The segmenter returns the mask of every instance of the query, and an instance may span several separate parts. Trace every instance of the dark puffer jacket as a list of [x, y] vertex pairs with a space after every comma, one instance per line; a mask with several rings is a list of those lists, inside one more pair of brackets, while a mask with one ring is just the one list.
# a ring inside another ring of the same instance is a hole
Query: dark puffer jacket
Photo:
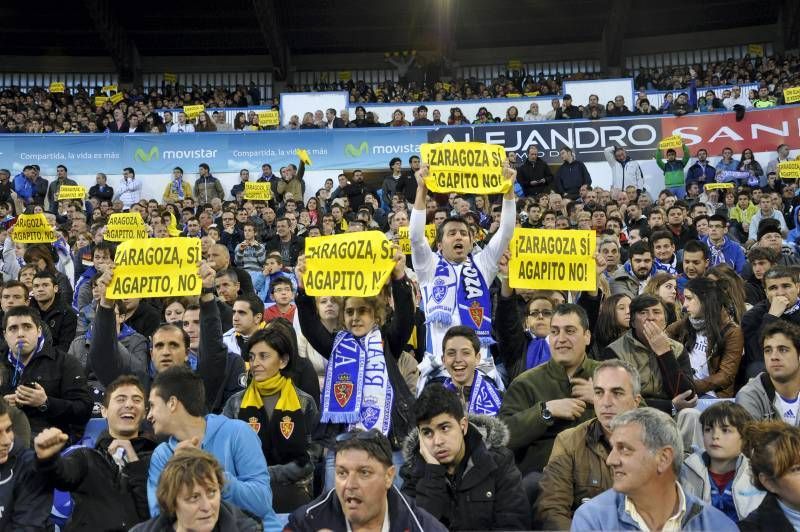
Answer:
[[491, 416], [470, 416], [465, 441], [466, 448], [464, 457], [452, 476], [447, 474], [446, 466], [428, 464], [420, 454], [418, 429], [414, 429], [405, 440], [403, 452], [406, 463], [401, 472], [404, 479], [403, 492], [410, 497], [414, 497], [418, 505], [429, 512], [451, 530], [526, 530], [530, 528], [530, 508], [521, 481], [521, 475], [514, 462], [514, 455], [507, 447], [509, 432], [503, 421]]

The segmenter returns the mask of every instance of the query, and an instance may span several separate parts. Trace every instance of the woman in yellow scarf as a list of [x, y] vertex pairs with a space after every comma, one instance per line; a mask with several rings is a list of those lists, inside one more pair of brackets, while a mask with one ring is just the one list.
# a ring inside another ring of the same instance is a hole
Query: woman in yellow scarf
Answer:
[[298, 356], [291, 341], [284, 332], [276, 328], [259, 329], [249, 340], [244, 356], [250, 363], [247, 389], [230, 397], [223, 410], [224, 416], [244, 420], [259, 436], [269, 469], [273, 498], [274, 510], [278, 513], [287, 513], [310, 501], [314, 465], [309, 453], [312, 447], [311, 436], [319, 420], [319, 412], [313, 398], [295, 386]]

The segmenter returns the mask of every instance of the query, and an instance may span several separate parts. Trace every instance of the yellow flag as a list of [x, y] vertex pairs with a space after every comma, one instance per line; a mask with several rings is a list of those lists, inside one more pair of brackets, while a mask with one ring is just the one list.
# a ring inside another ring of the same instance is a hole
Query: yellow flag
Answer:
[[153, 297], [191, 296], [200, 294], [202, 285], [197, 266], [201, 259], [201, 250], [200, 239], [181, 237], [173, 238], [135, 239], [125, 241], [118, 246], [115, 255], [115, 267], [112, 279], [106, 291], [106, 297], [110, 299]]
[[13, 241], [20, 243], [51, 243], [57, 240], [56, 234], [52, 229], [46, 218], [41, 212], [37, 214], [22, 214], [18, 216], [16, 223], [13, 228], [12, 237]]
[[307, 238], [305, 242], [306, 270], [303, 280], [307, 294], [314, 296], [351, 296], [370, 297], [378, 294], [387, 281], [395, 264], [393, 247], [384, 234], [376, 231], [366, 231], [327, 236]]
[[177, 222], [175, 217], [171, 210], [169, 212], [170, 218], [170, 222], [168, 226], [167, 225], [167, 230], [168, 234], [172, 237], [176, 237], [180, 236], [181, 230], [177, 226]]
[[313, 165], [312, 164], [311, 160], [309, 157], [308, 153], [306, 149], [298, 149], [297, 148], [296, 153], [302, 162], [307, 166]]
[[471, 194], [492, 194], [505, 193], [511, 186], [511, 182], [502, 175], [502, 164], [505, 159], [504, 147], [500, 145], [475, 142], [451, 142], [452, 143], [421, 144], [421, 159], [430, 165], [430, 172], [426, 180], [426, 185], [431, 192], [444, 193], [451, 192]]
[[511, 257], [509, 264], [509, 283], [512, 288], [565, 290], [576, 291], [596, 291], [596, 272], [594, 256], [596, 245], [596, 235], [594, 231], [582, 230], [566, 231], [516, 228], [509, 246]]

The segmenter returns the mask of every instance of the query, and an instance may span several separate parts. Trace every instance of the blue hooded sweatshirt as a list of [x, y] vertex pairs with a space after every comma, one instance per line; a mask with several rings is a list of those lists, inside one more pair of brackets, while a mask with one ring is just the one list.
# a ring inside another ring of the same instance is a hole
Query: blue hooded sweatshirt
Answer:
[[786, 240], [792, 248], [793, 252], [796, 254], [800, 254], [800, 221], [797, 219], [800, 214], [800, 205], [793, 208], [792, 214], [792, 218], [794, 221], [794, 227], [788, 234]]
[[[251, 427], [241, 420], [232, 419], [219, 415], [210, 414], [204, 417], [207, 425], [201, 448], [215, 456], [225, 472], [226, 480], [221, 499], [262, 518], [265, 531], [281, 531], [282, 527], [272, 507], [272, 494], [266, 460], [261, 449], [261, 441]], [[173, 436], [168, 441], [160, 444], [152, 454], [148, 476], [147, 493], [151, 516], [156, 517], [159, 513], [156, 490], [162, 470], [173, 455], [178, 442]]]

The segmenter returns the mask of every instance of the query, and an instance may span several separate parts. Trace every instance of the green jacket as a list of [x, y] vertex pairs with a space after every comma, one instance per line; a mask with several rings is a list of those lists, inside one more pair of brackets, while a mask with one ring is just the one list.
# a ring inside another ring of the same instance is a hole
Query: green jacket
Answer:
[[[512, 381], [503, 398], [503, 402], [498, 415], [508, 426], [510, 433], [508, 447], [515, 452], [519, 468], [523, 475], [532, 471], [542, 471], [549, 458], [556, 436], [565, 429], [576, 426], [594, 417], [593, 405], [588, 405], [580, 417], [572, 421], [553, 418], [545, 421], [542, 416], [542, 408], [547, 401], [571, 397], [571, 385], [564, 368], [551, 359], [547, 363], [524, 372]], [[575, 373], [574, 378], [590, 379], [599, 362], [586, 357]]]
[[664, 161], [662, 150], [658, 149], [655, 155], [655, 161], [664, 173], [666, 187], [679, 187], [684, 186], [685, 180], [684, 168], [690, 159], [690, 154], [687, 147], [684, 143], [682, 146], [683, 156], [681, 160], [671, 161]]

